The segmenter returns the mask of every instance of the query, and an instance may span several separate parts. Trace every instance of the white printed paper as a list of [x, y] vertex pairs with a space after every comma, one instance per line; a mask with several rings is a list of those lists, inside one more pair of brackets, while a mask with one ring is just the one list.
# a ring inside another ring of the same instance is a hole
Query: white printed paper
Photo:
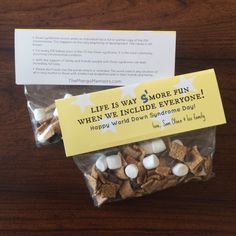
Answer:
[[15, 29], [15, 57], [16, 79], [16, 84], [79, 85], [102, 85], [115, 86], [124, 85], [141, 82], [146, 80], [157, 79], [165, 77], [170, 77], [174, 75], [175, 57], [175, 50], [176, 36], [175, 32], [165, 31], [136, 31], [102, 30], [43, 30]]

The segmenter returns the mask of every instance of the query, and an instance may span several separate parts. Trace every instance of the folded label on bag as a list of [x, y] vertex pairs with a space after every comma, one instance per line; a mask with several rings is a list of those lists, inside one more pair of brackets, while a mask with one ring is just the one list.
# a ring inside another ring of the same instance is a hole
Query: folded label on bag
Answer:
[[148, 80], [172, 76], [174, 75], [176, 33], [173, 31], [138, 31], [106, 30], [49, 30], [19, 29], [15, 29], [15, 57], [16, 79], [16, 84], [77, 85], [105, 85], [110, 86], [125, 85]]
[[66, 154], [68, 156], [74, 155], [135, 142], [178, 133], [222, 124], [226, 122], [220, 95], [214, 70], [207, 70], [178, 76], [168, 79], [154, 80], [117, 88], [76, 96], [66, 99], [62, 99], [56, 100], [59, 118]]

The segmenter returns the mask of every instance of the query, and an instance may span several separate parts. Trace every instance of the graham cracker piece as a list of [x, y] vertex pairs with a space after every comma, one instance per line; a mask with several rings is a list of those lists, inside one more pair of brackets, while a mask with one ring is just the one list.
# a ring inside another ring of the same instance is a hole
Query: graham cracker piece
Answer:
[[121, 152], [118, 152], [119, 157], [120, 155], [122, 166], [126, 166], [127, 164], [127, 163], [124, 157]]
[[154, 179], [150, 179], [150, 180], [146, 182], [146, 183], [141, 186], [141, 188], [143, 188], [147, 193], [151, 193], [162, 189], [163, 184], [167, 181], [165, 180], [160, 180]]
[[164, 189], [164, 187], [168, 180], [165, 178], [166, 179], [156, 180], [154, 183], [154, 187], [153, 185], [154, 191], [159, 191], [163, 189]]
[[138, 170], [138, 176], [142, 176], [146, 174], [147, 171], [146, 170], [142, 163], [143, 162], [138, 162], [137, 166]]
[[47, 113], [55, 109], [56, 108], [55, 103], [52, 103], [52, 104], [45, 108], [45, 112]]
[[143, 161], [144, 157], [145, 157], [145, 153], [144, 149], [137, 145], [133, 145], [134, 148], [140, 152], [139, 161]]
[[54, 122], [58, 121], [58, 117], [53, 116], [51, 120], [50, 119], [50, 123], [54, 123]]
[[212, 172], [212, 168], [213, 166], [212, 161], [212, 157], [208, 156], [209, 157], [205, 158], [204, 167], [207, 175], [210, 175]]
[[107, 182], [106, 177], [107, 177], [107, 173], [102, 173], [99, 171], [97, 171], [98, 177], [100, 181], [104, 184]]
[[124, 167], [122, 167], [120, 168], [115, 170], [114, 173], [119, 179], [125, 180], [129, 179], [126, 175], [124, 169]]
[[92, 190], [94, 194], [95, 191], [96, 193], [97, 187], [97, 180], [90, 175], [86, 174], [85, 175], [85, 176], [87, 180], [88, 184]]
[[148, 170], [147, 173], [147, 177], [149, 177], [153, 175], [156, 175], [155, 169], [151, 170]]
[[137, 180], [137, 184], [139, 184], [139, 185], [144, 183], [146, 178], [144, 177], [137, 177], [136, 182]]
[[155, 172], [159, 175], [164, 176], [166, 176], [170, 175], [171, 171], [171, 169], [169, 167], [165, 166], [158, 166], [155, 170]]
[[123, 181], [117, 177], [114, 173], [115, 172], [110, 173], [105, 173], [108, 175], [105, 177], [107, 181], [106, 183], [112, 183], [118, 185], [116, 186], [120, 186], [121, 185]]
[[43, 123], [37, 128], [35, 132], [37, 133], [35, 134], [41, 134], [48, 126], [48, 122], [45, 122]]
[[186, 163], [191, 171], [192, 173], [196, 173], [200, 171], [199, 169], [200, 165], [204, 162], [204, 160], [199, 151], [198, 150], [197, 146], [193, 146], [192, 151], [191, 149], [190, 153], [192, 160], [187, 162]]
[[120, 194], [122, 199], [128, 198], [134, 196], [135, 193], [132, 188], [129, 180], [125, 180], [121, 186], [119, 190], [119, 194]]
[[107, 198], [114, 198], [116, 197], [117, 189], [118, 191], [118, 186], [116, 184], [109, 182], [110, 183], [106, 183], [101, 186], [101, 196]]
[[141, 151], [139, 151], [134, 148], [130, 146], [125, 146], [122, 151], [123, 154], [127, 156], [130, 156], [136, 159], [137, 158], [139, 157], [141, 153], [139, 152]]
[[186, 147], [183, 145], [181, 145], [176, 142], [171, 142], [169, 156], [170, 156], [175, 159], [182, 161], [184, 161], [185, 156], [187, 152], [187, 147]]
[[96, 200], [97, 204], [97, 206], [99, 206], [103, 204], [108, 198], [104, 197], [103, 197], [99, 194], [95, 196], [94, 196]]
[[198, 181], [202, 180], [202, 177], [200, 176], [194, 176], [196, 175], [189, 177], [184, 180], [184, 183], [186, 183], [190, 181]]
[[144, 189], [140, 189], [136, 191], [134, 196], [136, 197], [140, 197], [144, 195], [145, 195], [145, 193]]
[[149, 179], [161, 180], [162, 178], [163, 177], [157, 174], [155, 174], [147, 178], [147, 181], [151, 180]]
[[145, 169], [141, 161], [140, 162], [139, 161], [137, 165], [138, 169], [138, 172], [137, 183], [140, 184], [144, 183], [146, 179], [147, 170]]
[[59, 121], [58, 119], [51, 124], [51, 125], [55, 133], [56, 133], [60, 134], [61, 132]]
[[163, 184], [162, 189], [164, 189], [175, 186], [178, 184], [178, 180], [175, 176], [174, 178], [171, 178], [167, 179], [165, 183]]
[[50, 123], [53, 118], [53, 114], [51, 113], [46, 113], [46, 114], [43, 120], [38, 123], [42, 124], [46, 122], [49, 123]]
[[49, 139], [53, 136], [54, 136], [55, 133], [53, 128], [50, 126], [49, 126], [39, 135], [42, 135], [44, 139], [44, 140], [48, 140]]
[[137, 165], [138, 163], [136, 159], [131, 156], [127, 156], [125, 160], [126, 160], [127, 164], [133, 164]]
[[[159, 163], [158, 167], [160, 168], [161, 167], [167, 167], [168, 165], [168, 164], [165, 157], [161, 156], [160, 158], [159, 156]], [[173, 160], [173, 159], [172, 158], [172, 160]]]
[[164, 137], [163, 140], [167, 148], [168, 146], [169, 150], [171, 147], [171, 139], [168, 137]]
[[141, 188], [145, 190], [146, 192], [150, 193], [150, 191], [152, 188], [152, 186], [154, 181], [155, 180], [151, 179], [149, 180], [145, 183], [142, 185], [141, 184]]
[[97, 172], [95, 164], [94, 164], [91, 169], [91, 176], [96, 179], [98, 178], [98, 172]]

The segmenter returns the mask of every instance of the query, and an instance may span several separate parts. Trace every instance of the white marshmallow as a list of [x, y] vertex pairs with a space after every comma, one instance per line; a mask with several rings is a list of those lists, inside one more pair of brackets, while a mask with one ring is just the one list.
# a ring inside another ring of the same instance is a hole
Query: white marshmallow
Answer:
[[188, 169], [187, 165], [180, 163], [176, 164], [172, 169], [172, 173], [177, 176], [181, 177], [182, 176], [186, 176], [184, 175], [188, 174], [189, 169]]
[[53, 113], [53, 116], [56, 117], [58, 117], [58, 111], [56, 107]]
[[111, 169], [111, 170], [120, 168], [122, 166], [121, 159], [119, 155], [113, 155], [106, 157], [107, 164], [109, 169]]
[[74, 95], [72, 95], [68, 93], [67, 92], [64, 96], [65, 99], [73, 96]]
[[174, 142], [178, 144], [183, 146], [183, 142], [181, 140], [177, 139], [176, 139], [171, 142]]
[[151, 154], [153, 155], [150, 155], [144, 158], [143, 160], [143, 164], [145, 168], [149, 170], [152, 169], [156, 168], [159, 164], [159, 160], [157, 156], [155, 154]]
[[37, 135], [37, 141], [40, 143], [44, 143], [48, 140], [45, 139], [45, 135], [41, 134], [39, 135]]
[[140, 145], [143, 150], [144, 148], [145, 153], [147, 154], [158, 153], [163, 152], [166, 148], [166, 146], [163, 140], [158, 138], [159, 139], [157, 139], [150, 141], [142, 142]]
[[108, 165], [107, 166], [106, 156], [102, 154], [101, 154], [97, 160], [95, 166], [96, 164], [96, 168], [102, 172], [103, 172], [107, 169]]
[[44, 109], [42, 108], [37, 108], [33, 110], [34, 117], [37, 122], [41, 122], [46, 119], [46, 115], [47, 116]]
[[136, 165], [134, 164], [130, 164], [128, 165], [127, 165], [125, 169], [125, 173], [129, 178], [133, 179], [137, 177], [138, 173], [138, 169]]
[[156, 139], [152, 141], [152, 145], [153, 153], [158, 153], [163, 152], [166, 148], [166, 146], [163, 140], [161, 139]]

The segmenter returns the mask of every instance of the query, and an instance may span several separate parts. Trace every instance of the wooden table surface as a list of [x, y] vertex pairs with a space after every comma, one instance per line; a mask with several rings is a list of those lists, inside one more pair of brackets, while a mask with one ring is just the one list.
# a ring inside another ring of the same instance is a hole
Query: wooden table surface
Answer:
[[[236, 0], [207, 0], [203, 1], [185, 0], [174, 1], [162, 0], [139, 1], [131, 0], [92, 0], [88, 1], [64, 0], [0, 0], [0, 7], [0, 162], [0, 235], [135, 235], [236, 235], [236, 105], [236, 4]], [[85, 29], [125, 29], [148, 30], [177, 30], [176, 74], [191, 72], [214, 67], [217, 75], [228, 123], [217, 128], [217, 145], [214, 163], [215, 178], [205, 183], [190, 183], [142, 198], [123, 201], [105, 205], [99, 209], [94, 207], [81, 174], [71, 159], [65, 158], [63, 146], [59, 145], [38, 149], [35, 145], [25, 99], [22, 86], [16, 86], [14, 80], [14, 28], [62, 28]]]

